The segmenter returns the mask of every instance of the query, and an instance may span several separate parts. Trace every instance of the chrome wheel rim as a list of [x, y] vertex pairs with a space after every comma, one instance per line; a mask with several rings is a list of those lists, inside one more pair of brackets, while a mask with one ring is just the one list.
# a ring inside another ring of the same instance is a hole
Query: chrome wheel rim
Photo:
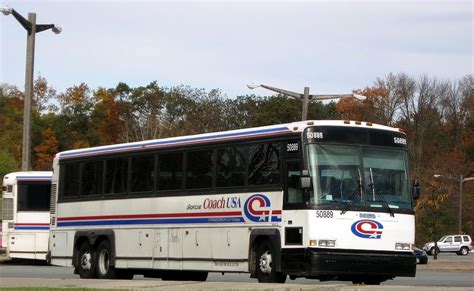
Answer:
[[259, 266], [262, 273], [266, 274], [270, 274], [272, 270], [271, 264], [272, 262], [272, 256], [270, 252], [268, 250], [262, 254], [259, 261]]
[[86, 271], [89, 271], [91, 268], [91, 253], [89, 251], [85, 251], [87, 252], [84, 252], [81, 258], [81, 268]]

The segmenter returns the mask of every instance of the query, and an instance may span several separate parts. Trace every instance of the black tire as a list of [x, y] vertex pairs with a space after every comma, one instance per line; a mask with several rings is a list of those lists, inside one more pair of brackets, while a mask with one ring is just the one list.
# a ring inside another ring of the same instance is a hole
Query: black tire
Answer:
[[75, 268], [81, 279], [87, 279], [96, 278], [96, 258], [95, 260], [96, 253], [93, 247], [88, 243], [90, 242], [84, 241], [80, 246], [77, 252], [76, 260], [76, 264]]
[[116, 272], [115, 267], [111, 265], [111, 260], [112, 258], [111, 253], [111, 249], [110, 244], [108, 240], [104, 240], [99, 243], [97, 248], [96, 257], [96, 270], [98, 279], [116, 279]]
[[466, 247], [462, 247], [458, 253], [456, 254], [461, 255], [468, 255], [469, 253], [469, 249]]
[[257, 278], [259, 283], [283, 283], [286, 281], [287, 275], [276, 271], [273, 262], [276, 253], [273, 246], [269, 240], [263, 240], [257, 247], [256, 266], [257, 270]]

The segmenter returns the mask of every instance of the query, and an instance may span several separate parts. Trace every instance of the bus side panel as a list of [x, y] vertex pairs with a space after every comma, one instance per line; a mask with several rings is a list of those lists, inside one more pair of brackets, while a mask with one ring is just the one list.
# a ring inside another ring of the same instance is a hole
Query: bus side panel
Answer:
[[248, 245], [250, 231], [248, 227], [235, 227], [233, 228], [228, 228], [212, 229], [212, 233], [210, 237], [212, 241], [212, 258], [215, 260], [212, 266], [212, 270], [219, 271], [231, 271], [248, 272], [248, 252], [249, 254]]
[[212, 241], [210, 235], [214, 229], [196, 228], [184, 228], [183, 243], [183, 269], [195, 270], [198, 269], [211, 270], [211, 263], [210, 259], [212, 255]]
[[50, 241], [51, 263], [52, 265], [65, 266], [72, 266], [73, 250], [74, 249], [73, 245], [74, 231], [67, 232], [65, 231], [56, 231], [52, 230], [50, 234]]
[[[147, 228], [139, 229], [121, 228], [121, 229], [114, 229], [116, 250], [116, 265], [118, 268], [123, 267], [143, 269], [146, 268], [152, 268], [153, 246], [153, 240], [154, 230]], [[122, 261], [125, 259], [127, 260], [126, 262]], [[133, 252], [129, 251], [133, 249]]]

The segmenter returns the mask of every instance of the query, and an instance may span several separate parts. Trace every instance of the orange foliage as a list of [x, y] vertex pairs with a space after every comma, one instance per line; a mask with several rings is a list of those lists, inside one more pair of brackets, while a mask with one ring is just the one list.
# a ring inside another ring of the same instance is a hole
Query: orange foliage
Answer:
[[113, 93], [109, 92], [102, 88], [101, 88], [96, 92], [95, 96], [98, 102], [96, 105], [96, 109], [102, 114], [102, 117], [99, 126], [99, 136], [101, 145], [114, 144], [119, 142], [120, 133], [124, 126], [122, 120], [120, 119], [118, 107], [117, 103], [115, 101], [115, 96]]
[[54, 156], [58, 151], [58, 141], [56, 138], [54, 131], [50, 128], [46, 128], [46, 129], [42, 131], [42, 142], [34, 148], [35, 156], [36, 154], [35, 165], [35, 170], [50, 170], [52, 167], [52, 163]]

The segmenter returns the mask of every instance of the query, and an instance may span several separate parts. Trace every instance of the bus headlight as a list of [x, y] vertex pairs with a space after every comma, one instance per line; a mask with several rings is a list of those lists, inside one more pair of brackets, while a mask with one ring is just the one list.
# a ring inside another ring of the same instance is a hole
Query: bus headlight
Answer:
[[323, 247], [335, 247], [335, 242], [337, 241], [333, 240], [319, 240], [318, 242], [318, 246]]
[[395, 249], [398, 250], [411, 250], [411, 244], [407, 243], [396, 243], [395, 245]]

